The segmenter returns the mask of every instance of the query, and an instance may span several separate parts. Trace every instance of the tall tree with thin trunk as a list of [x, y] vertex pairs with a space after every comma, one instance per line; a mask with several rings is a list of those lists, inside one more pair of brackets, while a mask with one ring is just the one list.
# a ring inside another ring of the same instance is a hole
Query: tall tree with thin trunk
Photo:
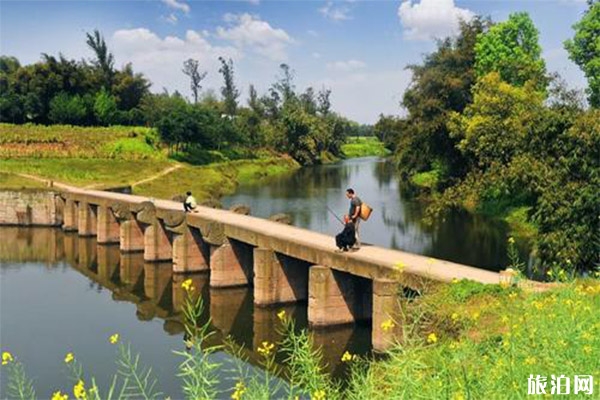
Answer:
[[317, 106], [317, 110], [323, 117], [329, 114], [331, 107], [330, 94], [331, 96], [331, 90], [324, 87], [318, 92], [317, 99], [318, 104]]
[[103, 37], [97, 29], [92, 33], [86, 33], [87, 40], [86, 41], [87, 45], [94, 51], [97, 59], [92, 62], [101, 73], [105, 89], [111, 91], [112, 80], [114, 73], [114, 57], [108, 50], [107, 46]]
[[223, 57], [219, 57], [219, 61], [221, 62], [221, 67], [218, 71], [223, 75], [224, 83], [221, 89], [221, 93], [224, 99], [225, 110], [228, 115], [235, 115], [237, 108], [237, 100], [241, 92], [236, 88], [234, 80], [234, 74], [233, 63], [232, 59], [226, 60]]
[[201, 90], [201, 82], [206, 76], [208, 72], [199, 72], [199, 61], [190, 58], [183, 63], [183, 73], [190, 78], [190, 88], [191, 88], [194, 100], [194, 103], [197, 103], [200, 90]]
[[295, 99], [295, 87], [293, 83], [294, 76], [294, 72], [286, 63], [280, 64], [281, 74], [278, 78], [277, 82], [273, 85], [273, 89], [279, 93], [280, 97], [283, 101], [283, 105], [287, 104], [291, 101]]

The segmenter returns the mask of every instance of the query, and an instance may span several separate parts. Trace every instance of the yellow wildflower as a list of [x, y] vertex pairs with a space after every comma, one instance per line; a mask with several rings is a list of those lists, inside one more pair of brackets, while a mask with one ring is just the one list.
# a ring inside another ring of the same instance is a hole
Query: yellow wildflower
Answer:
[[517, 296], [518, 295], [514, 292], [510, 293], [508, 297], [511, 299], [515, 299]]
[[435, 333], [430, 333], [427, 338], [427, 342], [430, 343], [435, 343], [439, 340], [438, 339]]
[[458, 313], [454, 313], [451, 315], [451, 319], [455, 322], [459, 319], [459, 315]]
[[344, 351], [346, 352], [342, 355], [341, 360], [343, 362], [348, 362], [356, 359], [356, 354], [352, 354], [347, 351]]
[[274, 347], [274, 344], [267, 342], [269, 341], [266, 341], [262, 342], [262, 346], [257, 349], [257, 351], [261, 354], [265, 356], [269, 356]]
[[525, 364], [530, 365], [532, 365], [536, 363], [536, 361], [535, 357], [527, 357], [525, 361]]
[[236, 383], [235, 390], [232, 394], [231, 397], [231, 399], [235, 400], [239, 400], [241, 399], [243, 394], [246, 390], [246, 388], [243, 382], [239, 381], [241, 382]]
[[117, 333], [110, 336], [109, 341], [112, 344], [116, 344], [119, 340], [119, 334]]
[[399, 263], [395, 263], [397, 264], [395, 265], [398, 271], [403, 272], [406, 266], [406, 264], [402, 262], [397, 262]]
[[389, 319], [381, 323], [381, 327], [384, 332], [388, 332], [389, 331], [393, 328], [395, 327], [395, 325], [392, 320]]
[[14, 361], [13, 357], [11, 353], [6, 351], [2, 353], [2, 365], [6, 365], [10, 362]]
[[62, 394], [61, 391], [58, 391], [53, 393], [51, 400], [68, 400], [68, 395], [66, 394]]
[[592, 347], [588, 345], [587, 345], [583, 347], [583, 351], [587, 354], [590, 354], [592, 351]]
[[281, 311], [277, 313], [277, 316], [280, 320], [284, 320], [286, 315], [286, 314], [285, 310], [281, 310]]
[[190, 292], [194, 290], [192, 279], [186, 279], [181, 285], [181, 286], [185, 291]]
[[326, 395], [324, 390], [318, 390], [314, 392], [311, 397], [312, 400], [324, 400]]
[[84, 400], [87, 398], [87, 394], [85, 389], [85, 385], [83, 381], [79, 380], [75, 386], [73, 388], [73, 392], [76, 399]]
[[515, 243], [515, 239], [513, 237], [509, 237], [508, 239], [508, 243], [510, 244], [514, 244]]
[[464, 400], [465, 398], [463, 394], [461, 393], [455, 393], [452, 398], [454, 400]]
[[460, 281], [456, 278], [453, 278], [451, 282], [451, 283], [455, 284], [459, 282]]
[[65, 363], [69, 363], [73, 361], [74, 360], [74, 356], [73, 353], [70, 352], [66, 354], [64, 361]]

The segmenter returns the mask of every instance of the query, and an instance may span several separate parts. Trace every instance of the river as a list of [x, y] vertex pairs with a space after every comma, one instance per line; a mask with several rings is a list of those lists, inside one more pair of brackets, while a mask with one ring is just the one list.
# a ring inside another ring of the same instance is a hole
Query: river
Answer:
[[[114, 372], [117, 346], [109, 344], [108, 337], [116, 333], [137, 352], [141, 353], [141, 362], [152, 367], [165, 397], [181, 398], [180, 380], [175, 377], [178, 363], [183, 360], [172, 351], [184, 349], [181, 311], [183, 294], [181, 282], [189, 276], [203, 296], [205, 307], [204, 322], [210, 317], [214, 344], [219, 343], [229, 334], [236, 349], [246, 355], [248, 368], [255, 371], [261, 358], [255, 350], [264, 340], [276, 341], [277, 312], [282, 308], [262, 309], [253, 307], [252, 290], [247, 288], [217, 290], [209, 288], [207, 274], [174, 277], [170, 263], [144, 263], [142, 254], [120, 254], [118, 246], [97, 245], [95, 238], [84, 238], [57, 229], [1, 227], [0, 232], [0, 344], [2, 351], [9, 351], [24, 363], [28, 375], [34, 379], [38, 397], [49, 398], [54, 391], [72, 392], [73, 382], [68, 379], [64, 356], [71, 351], [90, 376], [95, 376], [104, 387]], [[363, 158], [317, 167], [306, 168], [259, 185], [240, 186], [235, 194], [222, 200], [225, 205], [243, 203], [250, 206], [253, 215], [264, 217], [283, 212], [292, 215], [295, 225], [335, 235], [342, 227], [327, 210], [327, 205], [339, 215], [347, 212], [348, 201], [344, 196], [345, 189], [352, 186], [361, 198], [375, 208], [372, 217], [361, 226], [361, 238], [366, 242], [495, 270], [506, 265], [506, 224], [479, 216], [456, 212], [431, 225], [422, 223], [424, 205], [407, 194], [389, 163], [376, 158]], [[346, 366], [339, 360], [346, 350], [363, 355], [370, 351], [370, 325], [357, 325], [315, 332], [314, 341], [322, 347], [329, 371], [339, 377], [344, 375]], [[306, 303], [283, 307], [303, 327], [307, 325]], [[234, 362], [231, 352], [219, 351], [213, 359], [226, 363]], [[7, 377], [4, 372], [0, 378], [0, 397], [6, 397]], [[234, 386], [235, 382], [224, 380], [220, 387], [224, 390]]]

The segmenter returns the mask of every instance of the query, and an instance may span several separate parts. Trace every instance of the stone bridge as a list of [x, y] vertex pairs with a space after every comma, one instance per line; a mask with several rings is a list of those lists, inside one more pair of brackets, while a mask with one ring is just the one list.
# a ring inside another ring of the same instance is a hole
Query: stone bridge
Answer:
[[252, 287], [255, 306], [262, 307], [304, 301], [308, 301], [308, 322], [311, 327], [316, 328], [347, 324], [362, 320], [372, 320], [372, 342], [375, 349], [384, 350], [401, 334], [400, 324], [396, 323], [392, 329], [383, 329], [382, 324], [389, 320], [399, 321], [399, 297], [405, 288], [418, 290], [428, 282], [449, 282], [454, 279], [468, 279], [484, 283], [499, 283], [501, 274], [400, 251], [365, 245], [359, 251], [340, 253], [335, 251], [334, 239], [327, 235], [248, 215], [249, 210], [243, 207], [230, 211], [199, 206], [194, 213], [183, 213], [181, 203], [117, 193], [80, 189], [60, 184], [62, 192], [55, 196], [56, 212], [65, 231], [76, 231], [81, 236], [96, 236], [98, 244], [119, 244], [121, 253], [140, 252], [146, 262], [172, 261], [173, 274], [181, 273], [210, 271], [209, 284], [211, 288]]

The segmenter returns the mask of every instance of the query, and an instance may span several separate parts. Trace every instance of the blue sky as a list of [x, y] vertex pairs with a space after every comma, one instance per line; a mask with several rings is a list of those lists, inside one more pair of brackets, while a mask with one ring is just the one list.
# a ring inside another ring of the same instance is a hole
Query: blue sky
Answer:
[[587, 84], [579, 68], [569, 61], [561, 43], [574, 34], [571, 27], [579, 19], [586, 8], [584, 0], [474, 1], [440, 0], [371, 1], [286, 1], [282, 0], [198, 1], [181, 0], [127, 1], [0, 1], [0, 54], [16, 56], [23, 64], [37, 62], [42, 52], [53, 54], [60, 52], [70, 58], [88, 58], [92, 56], [85, 44], [85, 33], [97, 28], [103, 33], [116, 59], [117, 67], [131, 61], [135, 70], [145, 73], [153, 83], [151, 90], [158, 92], [165, 88], [190, 95], [187, 79], [180, 71], [184, 59], [195, 58], [208, 73], [203, 89], [217, 92], [221, 84], [217, 56], [231, 57], [234, 61], [236, 79], [245, 100], [249, 83], [254, 83], [261, 94], [276, 79], [279, 63], [286, 62], [294, 69], [297, 89], [304, 90], [307, 86], [331, 88], [334, 110], [358, 122], [375, 123], [379, 114], [403, 114], [399, 104], [411, 76], [405, 65], [421, 62], [422, 56], [435, 48], [434, 38], [455, 33], [458, 18], [469, 18], [477, 14], [491, 16], [494, 21], [504, 21], [511, 12], [528, 11], [540, 32], [540, 41], [548, 70], [559, 72], [572, 87], [583, 88]]

